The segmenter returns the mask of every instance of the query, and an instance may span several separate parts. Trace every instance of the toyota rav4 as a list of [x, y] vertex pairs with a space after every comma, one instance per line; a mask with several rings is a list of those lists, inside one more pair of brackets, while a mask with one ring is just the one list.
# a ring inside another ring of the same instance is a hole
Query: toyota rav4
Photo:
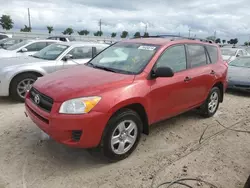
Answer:
[[150, 125], [193, 109], [198, 109], [204, 117], [210, 117], [214, 115], [223, 99], [224, 93], [227, 86], [227, 65], [223, 60], [219, 47], [215, 44], [203, 41], [179, 38], [151, 37], [145, 38], [124, 40], [109, 47], [100, 53], [86, 64], [47, 75], [38, 79], [27, 93], [25, 102], [26, 114], [46, 133], [54, 140], [72, 147], [89, 148], [100, 148], [104, 155], [113, 160], [120, 160], [130, 155], [135, 149], [140, 139], [141, 133], [148, 134]]

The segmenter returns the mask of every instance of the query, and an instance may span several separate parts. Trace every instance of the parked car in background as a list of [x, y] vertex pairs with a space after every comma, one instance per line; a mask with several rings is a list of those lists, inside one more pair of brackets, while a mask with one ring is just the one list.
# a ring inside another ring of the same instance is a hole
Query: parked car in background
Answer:
[[250, 57], [241, 57], [234, 60], [229, 63], [228, 76], [228, 88], [231, 89], [239, 90], [248, 91], [250, 92]]
[[60, 36], [53, 36], [46, 38], [52, 40], [56, 40], [64, 42], [76, 41], [74, 37], [70, 36], [67, 36], [64, 35]]
[[144, 38], [142, 39], [135, 39], [119, 42], [107, 48], [87, 63], [78, 67], [50, 74], [37, 80], [27, 94], [25, 105], [27, 114], [41, 129], [58, 142], [74, 147], [86, 148], [101, 147], [104, 155], [112, 160], [121, 160], [131, 154], [138, 144], [142, 132], [148, 134], [150, 125], [192, 109], [197, 108], [204, 117], [212, 117], [216, 112], [220, 102], [222, 102], [227, 83], [227, 73], [228, 65], [222, 59], [220, 50], [217, 45], [193, 40], [158, 38]]
[[66, 69], [72, 67], [76, 65], [83, 64], [87, 62], [100, 51], [109, 46], [105, 44], [91, 43], [83, 43], [70, 42], [68, 43], [59, 43], [50, 45], [38, 52], [31, 56], [24, 57], [8, 58], [2, 59], [0, 63], [0, 96], [10, 96], [15, 99], [23, 102], [26, 91], [29, 90], [37, 78], [45, 75], [62, 69]]
[[12, 38], [12, 35], [10, 34], [0, 33], [0, 40], [7, 38]]
[[229, 62], [236, 59], [237, 57], [246, 56], [250, 56], [250, 52], [249, 54], [245, 49], [237, 48], [221, 48], [221, 52], [222, 54], [223, 60]]
[[16, 57], [21, 56], [26, 56], [31, 55], [39, 51], [49, 45], [55, 43], [59, 41], [51, 40], [25, 40], [21, 42], [11, 46], [5, 49], [0, 49], [0, 58]]
[[24, 39], [20, 38], [4, 38], [6, 39], [2, 39], [0, 42], [0, 48], [6, 49], [15, 44], [22, 42]]

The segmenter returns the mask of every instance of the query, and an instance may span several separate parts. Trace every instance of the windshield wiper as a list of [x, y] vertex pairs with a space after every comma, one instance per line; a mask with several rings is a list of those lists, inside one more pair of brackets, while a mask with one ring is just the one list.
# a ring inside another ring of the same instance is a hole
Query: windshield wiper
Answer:
[[95, 68], [107, 71], [112, 72], [118, 73], [116, 72], [119, 72], [111, 68], [101, 66], [93, 65], [91, 62], [91, 66], [92, 64], [94, 69]]

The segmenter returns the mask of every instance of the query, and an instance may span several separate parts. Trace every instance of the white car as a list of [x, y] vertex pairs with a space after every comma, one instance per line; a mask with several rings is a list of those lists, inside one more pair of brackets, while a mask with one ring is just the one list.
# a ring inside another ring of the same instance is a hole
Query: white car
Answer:
[[250, 55], [245, 49], [237, 48], [221, 48], [222, 56], [223, 60], [229, 62], [233, 61], [234, 60], [238, 57], [243, 56], [250, 56]]
[[1, 59], [0, 64], [0, 96], [10, 96], [16, 100], [23, 101], [25, 96], [26, 91], [29, 90], [37, 78], [59, 70], [66, 69], [79, 65], [86, 63], [97, 54], [109, 46], [108, 44], [93, 43], [87, 42], [62, 42], [55, 44], [53, 44], [45, 48], [31, 56], [10, 58]]
[[17, 44], [11, 46], [6, 49], [0, 49], [0, 58], [4, 58], [15, 57], [32, 55], [37, 52], [41, 50], [47, 46], [54, 43], [58, 43], [60, 41], [50, 40], [25, 40]]

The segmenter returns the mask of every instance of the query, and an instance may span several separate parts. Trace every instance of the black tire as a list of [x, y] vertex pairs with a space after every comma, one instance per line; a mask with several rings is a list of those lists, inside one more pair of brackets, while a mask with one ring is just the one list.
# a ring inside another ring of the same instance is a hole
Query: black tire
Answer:
[[24, 98], [23, 98], [18, 94], [17, 89], [18, 84], [22, 81], [26, 79], [31, 79], [35, 81], [36, 79], [37, 81], [37, 76], [35, 74], [29, 73], [25, 73], [18, 75], [16, 77], [15, 76], [11, 82], [10, 87], [10, 97], [15, 100], [20, 102], [24, 102]]
[[[217, 87], [213, 87], [209, 93], [209, 94], [206, 100], [203, 105], [199, 108], [199, 111], [202, 116], [206, 118], [212, 117], [217, 111], [219, 106], [219, 104], [221, 100], [221, 93], [219, 88]], [[211, 96], [213, 93], [217, 93], [218, 97], [218, 102], [216, 107], [214, 111], [212, 113], [209, 109], [209, 104], [211, 100]]]
[[250, 188], [250, 176], [249, 176], [244, 186], [244, 188]]
[[[127, 157], [135, 150], [139, 142], [141, 136], [142, 128], [142, 124], [143, 126], [141, 119], [138, 114], [134, 111], [129, 109], [123, 109], [117, 113], [108, 121], [107, 126], [104, 132], [104, 134], [102, 140], [102, 149], [103, 155], [107, 158], [112, 162], [113, 162], [125, 159]], [[125, 120], [129, 121], [129, 120], [133, 121], [136, 125], [137, 129], [137, 136], [135, 141], [131, 148], [125, 153], [123, 154], [116, 154], [112, 149], [111, 145], [111, 141], [112, 135], [116, 128], [118, 127], [119, 123], [123, 122]]]

